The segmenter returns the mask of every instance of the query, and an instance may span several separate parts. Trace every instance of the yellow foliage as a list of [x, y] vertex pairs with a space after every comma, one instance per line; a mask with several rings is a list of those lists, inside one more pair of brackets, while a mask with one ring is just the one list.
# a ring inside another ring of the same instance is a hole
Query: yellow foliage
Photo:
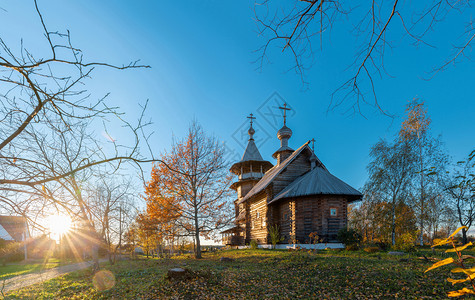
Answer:
[[455, 249], [449, 249], [445, 251], [446, 253], [453, 252], [459, 252], [465, 249], [469, 246], [473, 245], [473, 243], [471, 242], [468, 243], [462, 246], [454, 248]]
[[467, 269], [459, 268], [455, 268], [450, 271], [453, 273], [464, 273], [468, 275], [473, 274], [475, 273], [475, 267], [473, 268]]
[[454, 284], [459, 283], [465, 282], [469, 280], [471, 280], [475, 278], [475, 274], [472, 274], [467, 277], [468, 278], [462, 279], [457, 279], [447, 278], [447, 281], [452, 283], [452, 285], [456, 285]]
[[474, 291], [467, 288], [463, 288], [462, 290], [454, 291], [449, 292], [448, 295], [450, 297], [456, 297], [468, 294], [475, 294], [475, 292]]
[[442, 260], [435, 263], [424, 272], [428, 272], [428, 271], [439, 267], [445, 265], [455, 262], [453, 258], [448, 258], [443, 260]]
[[451, 238], [455, 236], [459, 231], [463, 229], [468, 230], [468, 227], [466, 226], [462, 226], [458, 228], [447, 238]]
[[[471, 268], [464, 268], [463, 260], [467, 258], [471, 258], [471, 256], [464, 255], [463, 256], [461, 252], [474, 243], [470, 242], [462, 246], [456, 247], [453, 243], [454, 239], [453, 238], [459, 231], [463, 229], [468, 230], [467, 226], [462, 226], [453, 232], [447, 239], [441, 240], [434, 240], [434, 244], [432, 247], [443, 245], [451, 243], [454, 248], [444, 251], [447, 253], [453, 252], [457, 253], [458, 258], [456, 262], [453, 258], [448, 258], [435, 263], [424, 272], [426, 272], [441, 266], [454, 263], [462, 267], [455, 268], [450, 271], [453, 273], [463, 273], [468, 276], [463, 279], [459, 279], [447, 278], [447, 281], [452, 283], [452, 285], [469, 281], [469, 280], [473, 282], [475, 278], [475, 267]], [[462, 288], [464, 289], [449, 292], [448, 295], [450, 297], [456, 297], [469, 294], [475, 294], [475, 290], [467, 288]]]
[[[433, 245], [432, 247], [440, 246], [443, 245], [448, 244], [452, 242], [452, 238], [461, 230], [463, 229], [468, 230], [468, 227], [464, 226], [460, 226], [462, 227], [457, 228], [449, 237]], [[437, 240], [434, 240], [434, 244], [436, 241]]]

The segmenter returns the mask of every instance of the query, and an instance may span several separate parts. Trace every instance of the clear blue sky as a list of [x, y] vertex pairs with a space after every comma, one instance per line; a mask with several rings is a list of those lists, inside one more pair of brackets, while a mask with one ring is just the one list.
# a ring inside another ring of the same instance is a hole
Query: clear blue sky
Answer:
[[[415, 97], [426, 100], [434, 134], [441, 134], [450, 155], [456, 160], [463, 159], [475, 146], [475, 96], [474, 61], [465, 60], [429, 81], [421, 79], [424, 74], [446, 57], [455, 32], [462, 32], [456, 17], [449, 16], [441, 29], [427, 38], [439, 48], [411, 47], [408, 38], [396, 39], [395, 47], [386, 56], [386, 67], [392, 77], [375, 78], [380, 104], [396, 116], [393, 120], [368, 107], [364, 107], [366, 118], [356, 115], [346, 115], [338, 110], [326, 113], [332, 92], [351, 75], [346, 69], [354, 57], [355, 39], [348, 31], [348, 26], [335, 26], [332, 32], [325, 35], [323, 51], [316, 52], [316, 61], [306, 78], [310, 83], [309, 88], [303, 91], [299, 75], [286, 71], [291, 65], [291, 56], [274, 50], [270, 57], [272, 63], [265, 65], [262, 71], [256, 71], [257, 65], [252, 63], [258, 57], [254, 52], [265, 40], [258, 36], [253, 13], [253, 1], [80, 1], [38, 0], [48, 26], [52, 31], [70, 29], [74, 45], [81, 48], [87, 60], [99, 60], [120, 64], [139, 59], [145, 64], [152, 65], [151, 69], [123, 71], [99, 71], [87, 87], [96, 97], [111, 91], [111, 102], [119, 106], [134, 119], [138, 113], [137, 103], [150, 100], [148, 115], [154, 123], [151, 128], [155, 133], [151, 144], [157, 153], [170, 146], [172, 135], [183, 136], [192, 118], [196, 118], [208, 132], [213, 133], [224, 141], [240, 155], [244, 150], [234, 138], [240, 136], [235, 134], [251, 112], [256, 115], [261, 126], [256, 134], [258, 138], [270, 137], [260, 147], [261, 155], [274, 163], [271, 154], [279, 147], [275, 130], [257, 110], [272, 94], [277, 93], [291, 105], [295, 113], [288, 119], [288, 126], [295, 132], [289, 143], [295, 149], [311, 138], [316, 138], [316, 153], [332, 173], [356, 188], [362, 187], [367, 177], [366, 167], [370, 147], [381, 138], [392, 138], [399, 128], [407, 101]], [[9, 42], [18, 45], [22, 36], [27, 47], [35, 51], [48, 50], [40, 37], [40, 25], [35, 15], [33, 1], [14, 1], [0, 4], [0, 34]], [[120, 130], [112, 130], [113, 138], [120, 139]]]

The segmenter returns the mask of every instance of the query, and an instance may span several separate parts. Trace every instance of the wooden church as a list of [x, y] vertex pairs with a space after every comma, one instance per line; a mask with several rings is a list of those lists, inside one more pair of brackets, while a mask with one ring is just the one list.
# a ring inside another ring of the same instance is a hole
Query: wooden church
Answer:
[[235, 227], [222, 232], [224, 243], [228, 245], [245, 245], [254, 240], [261, 244], [270, 244], [269, 228], [278, 225], [283, 243], [288, 244], [298, 243], [303, 244], [311, 242], [310, 234], [316, 232], [323, 242], [336, 242], [336, 236], [339, 230], [347, 225], [347, 207], [348, 203], [361, 199], [362, 194], [330, 173], [309, 145], [311, 140], [294, 150], [287, 144], [292, 135], [292, 130], [286, 126], [286, 108], [284, 104], [284, 123], [282, 128], [277, 132], [277, 136], [280, 141], [280, 147], [272, 156], [277, 161], [275, 165], [268, 161], [263, 159], [255, 143], [253, 136], [255, 132], [252, 126], [253, 115], [250, 116], [249, 140], [241, 160], [233, 164], [230, 170], [239, 179], [230, 186], [238, 193], [235, 202]]

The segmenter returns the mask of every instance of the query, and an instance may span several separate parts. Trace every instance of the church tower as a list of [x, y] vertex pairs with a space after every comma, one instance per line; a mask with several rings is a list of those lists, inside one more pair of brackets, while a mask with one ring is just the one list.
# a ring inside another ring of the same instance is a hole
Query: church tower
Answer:
[[255, 131], [252, 126], [254, 118], [252, 113], [248, 118], [250, 119], [250, 127], [248, 131], [249, 137], [248, 143], [241, 160], [233, 164], [229, 171], [238, 176], [238, 180], [231, 185], [231, 188], [237, 191], [238, 196], [238, 200], [244, 197], [263, 176], [266, 171], [270, 169], [273, 165], [268, 161], [264, 161], [256, 145], [253, 137], [255, 133]]
[[287, 104], [285, 102], [283, 106], [278, 109], [282, 109], [284, 113], [283, 117], [284, 123], [282, 128], [277, 132], [277, 136], [280, 141], [280, 148], [273, 154], [273, 158], [277, 159], [277, 165], [279, 165], [288, 157], [294, 152], [294, 150], [288, 146], [288, 141], [292, 135], [292, 130], [286, 126], [286, 111], [290, 110], [290, 108], [287, 108]]

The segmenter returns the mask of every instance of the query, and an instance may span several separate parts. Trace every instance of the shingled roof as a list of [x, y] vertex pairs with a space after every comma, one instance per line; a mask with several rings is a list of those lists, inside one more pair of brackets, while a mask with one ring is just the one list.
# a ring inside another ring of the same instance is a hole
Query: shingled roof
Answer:
[[[275, 177], [279, 174], [305, 149], [307, 149], [311, 151], [308, 145], [310, 141], [308, 141], [296, 150], [286, 159], [282, 163], [275, 166], [266, 172], [262, 178], [238, 203], [241, 203], [258, 193], [264, 189], [273, 181]], [[317, 159], [317, 164], [326, 170], [326, 167]]]
[[246, 163], [257, 162], [259, 162], [263, 167], [266, 170], [272, 167], [273, 165], [269, 162], [264, 160], [261, 155], [255, 143], [253, 138], [250, 138], [248, 142], [247, 146], [241, 160], [235, 163], [231, 166], [230, 170], [235, 173], [240, 169], [240, 167]]
[[242, 157], [241, 161], [263, 161], [263, 159], [253, 139], [249, 140], [248, 144]]
[[362, 195], [361, 193], [333, 175], [327, 170], [318, 166], [311, 170], [294, 181], [271, 200], [269, 204], [277, 201], [283, 198], [289, 198], [314, 195], [341, 195], [350, 196], [351, 201], [361, 199]]

